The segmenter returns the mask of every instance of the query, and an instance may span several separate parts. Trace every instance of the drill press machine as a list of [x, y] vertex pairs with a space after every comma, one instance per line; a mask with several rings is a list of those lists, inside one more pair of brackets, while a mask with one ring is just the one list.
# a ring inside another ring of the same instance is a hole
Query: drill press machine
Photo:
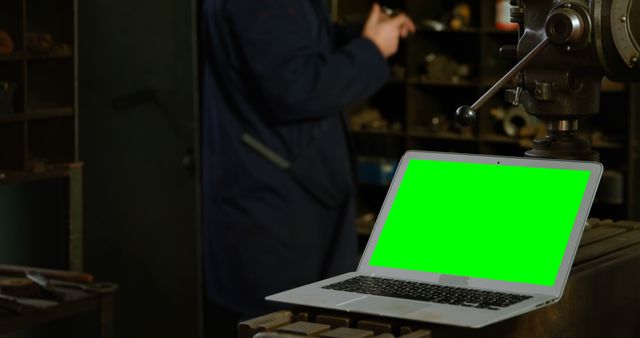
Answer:
[[547, 136], [534, 140], [534, 148], [526, 152], [526, 156], [548, 158], [599, 161], [599, 154], [591, 149], [589, 141], [577, 135], [579, 121], [597, 113], [600, 106], [601, 83], [604, 76], [615, 81], [640, 81], [640, 0], [511, 0], [511, 21], [519, 24], [519, 42], [517, 46], [506, 46], [501, 49], [502, 55], [517, 57], [520, 62], [472, 106], [461, 106], [456, 113], [456, 119], [462, 126], [470, 126], [475, 122], [477, 111], [494, 95], [515, 77], [517, 88], [507, 90], [507, 100], [517, 106], [522, 104], [528, 113], [537, 117], [547, 125]]

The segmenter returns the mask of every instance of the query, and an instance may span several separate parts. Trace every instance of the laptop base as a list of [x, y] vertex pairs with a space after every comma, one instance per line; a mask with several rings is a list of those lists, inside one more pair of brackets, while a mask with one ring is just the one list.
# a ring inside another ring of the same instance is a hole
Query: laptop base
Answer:
[[555, 301], [548, 296], [538, 295], [512, 306], [499, 310], [495, 310], [472, 308], [456, 305], [443, 304], [362, 294], [325, 289], [321, 287], [362, 275], [354, 272], [321, 281], [267, 297], [269, 301], [306, 306], [312, 306], [329, 310], [334, 310], [408, 320], [458, 326], [478, 328], [530, 311], [536, 308], [551, 304]]

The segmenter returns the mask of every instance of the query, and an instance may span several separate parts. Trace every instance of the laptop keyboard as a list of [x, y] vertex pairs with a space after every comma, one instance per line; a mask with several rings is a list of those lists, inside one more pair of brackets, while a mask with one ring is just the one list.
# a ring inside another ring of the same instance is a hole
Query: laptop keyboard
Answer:
[[519, 303], [532, 297], [530, 296], [504, 293], [438, 285], [425, 283], [397, 280], [377, 277], [359, 276], [341, 282], [325, 286], [322, 288], [341, 291], [414, 300], [492, 310], [498, 310]]

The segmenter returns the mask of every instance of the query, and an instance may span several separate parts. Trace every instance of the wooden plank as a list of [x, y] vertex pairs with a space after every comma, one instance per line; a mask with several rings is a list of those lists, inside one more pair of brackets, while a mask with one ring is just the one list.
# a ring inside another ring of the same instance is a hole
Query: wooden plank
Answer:
[[610, 223], [604, 225], [608, 227], [621, 228], [629, 230], [640, 230], [640, 222], [630, 221], [620, 221], [616, 222]]
[[640, 231], [630, 231], [604, 240], [579, 248], [579, 249], [574, 260], [574, 267], [589, 261], [606, 255], [640, 243]]
[[602, 227], [598, 228], [595, 228], [591, 230], [585, 231], [582, 237], [579, 247], [581, 247], [618, 235], [627, 231], [627, 230], [620, 228], [615, 228]]
[[277, 328], [279, 333], [286, 333], [307, 336], [317, 335], [324, 332], [331, 330], [331, 325], [300, 321]]

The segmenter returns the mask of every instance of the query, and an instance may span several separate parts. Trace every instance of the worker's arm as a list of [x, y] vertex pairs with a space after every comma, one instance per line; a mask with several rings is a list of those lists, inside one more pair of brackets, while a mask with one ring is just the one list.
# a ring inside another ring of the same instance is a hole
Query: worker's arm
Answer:
[[255, 94], [259, 95], [277, 120], [288, 121], [323, 118], [351, 104], [361, 101], [379, 89], [389, 77], [389, 71], [384, 52], [371, 38], [359, 37], [341, 48], [333, 51], [327, 46], [318, 45], [318, 34], [329, 34], [330, 27], [325, 27], [312, 9], [309, 1], [289, 0], [266, 0], [262, 1], [234, 0], [229, 3], [228, 10], [237, 41], [246, 59], [241, 62], [249, 68], [244, 71], [248, 80], [255, 82]]
[[333, 27], [333, 31], [334, 41], [337, 46], [342, 47], [357, 38], [361, 36], [364, 27], [364, 23], [334, 23], [332, 27]]

